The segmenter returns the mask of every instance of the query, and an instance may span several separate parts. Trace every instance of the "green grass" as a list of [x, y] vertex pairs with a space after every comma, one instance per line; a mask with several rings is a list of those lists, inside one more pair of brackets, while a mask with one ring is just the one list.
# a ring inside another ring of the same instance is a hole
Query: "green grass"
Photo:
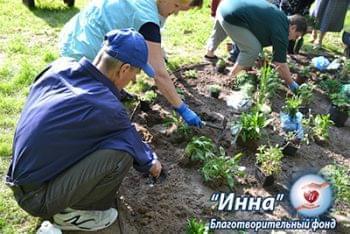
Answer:
[[[37, 8], [29, 11], [20, 1], [6, 0], [0, 0], [0, 90], [0, 178], [5, 175], [10, 160], [13, 136], [19, 116], [29, 90], [30, 85], [38, 72], [59, 56], [57, 46], [59, 33], [64, 24], [90, 0], [76, 0], [75, 8], [69, 8], [64, 5], [62, 0], [58, 1], [46, 0], [36, 0]], [[163, 45], [168, 54], [169, 60], [168, 66], [172, 71], [185, 64], [201, 62], [205, 51], [206, 42], [211, 32], [213, 20], [210, 16], [209, 0], [206, 0], [202, 9], [196, 10], [169, 17], [162, 33]], [[14, 199], [11, 192], [4, 184], [0, 182], [0, 233], [33, 233], [38, 220], [31, 217], [19, 208]], [[340, 51], [342, 47], [339, 34], [330, 34], [330, 38], [325, 41]], [[226, 55], [224, 42], [218, 51], [217, 55]], [[134, 87], [136, 92], [143, 87]], [[350, 22], [350, 17], [346, 20]]]

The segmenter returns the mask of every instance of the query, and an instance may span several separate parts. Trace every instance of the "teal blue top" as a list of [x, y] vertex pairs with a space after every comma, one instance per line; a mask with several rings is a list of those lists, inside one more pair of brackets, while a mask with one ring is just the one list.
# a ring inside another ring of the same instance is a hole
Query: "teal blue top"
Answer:
[[264, 0], [225, 0], [221, 2], [218, 10], [225, 21], [231, 24], [245, 28], [252, 32], [259, 41], [263, 47], [268, 46], [273, 46], [273, 61], [284, 63], [286, 62], [286, 57], [288, 45], [289, 23], [287, 16], [285, 14], [272, 4]]
[[156, 0], [95, 0], [79, 13], [72, 18], [64, 27], [60, 35], [59, 44], [60, 52], [62, 56], [71, 57], [78, 60], [84, 56], [90, 60], [93, 60], [102, 46], [105, 34], [110, 31], [115, 29], [132, 28], [138, 31], [144, 23], [154, 23], [157, 25], [161, 26]]

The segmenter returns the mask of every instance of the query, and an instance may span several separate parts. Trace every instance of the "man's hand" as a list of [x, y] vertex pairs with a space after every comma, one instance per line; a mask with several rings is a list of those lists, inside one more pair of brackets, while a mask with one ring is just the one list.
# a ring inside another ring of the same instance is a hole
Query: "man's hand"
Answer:
[[158, 178], [161, 172], [162, 168], [162, 166], [160, 162], [156, 159], [153, 164], [149, 171], [151, 175], [152, 176], [156, 178]]
[[176, 110], [178, 112], [188, 125], [192, 126], [201, 127], [202, 125], [201, 119], [200, 119], [198, 115], [194, 112], [183, 102]]

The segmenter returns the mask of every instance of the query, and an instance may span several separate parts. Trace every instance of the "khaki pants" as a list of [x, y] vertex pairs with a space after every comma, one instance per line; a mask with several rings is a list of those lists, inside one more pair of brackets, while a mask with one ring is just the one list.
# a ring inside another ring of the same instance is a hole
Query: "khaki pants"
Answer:
[[100, 150], [93, 153], [80, 161], [60, 174], [52, 180], [36, 188], [29, 185], [11, 187], [14, 192], [15, 197], [20, 207], [32, 215], [44, 218], [49, 218], [69, 207], [73, 209], [82, 210], [105, 210], [115, 206], [116, 193], [122, 181], [126, 175], [132, 164], [133, 160], [132, 156], [125, 152], [113, 150]]
[[240, 52], [236, 61], [238, 64], [244, 67], [249, 67], [253, 65], [259, 54], [262, 49], [262, 47], [260, 43], [253, 33], [247, 29], [242, 27], [236, 26], [226, 22], [221, 15], [220, 12], [217, 12], [214, 27], [211, 35], [207, 43], [207, 49], [211, 51], [215, 51], [222, 41], [228, 36], [234, 41], [239, 48]]

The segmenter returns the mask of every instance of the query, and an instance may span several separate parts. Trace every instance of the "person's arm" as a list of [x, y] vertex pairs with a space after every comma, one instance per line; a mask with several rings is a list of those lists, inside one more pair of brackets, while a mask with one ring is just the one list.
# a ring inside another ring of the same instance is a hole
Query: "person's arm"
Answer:
[[154, 69], [156, 74], [155, 77], [155, 82], [157, 87], [160, 91], [182, 117], [188, 125], [199, 127], [201, 126], [201, 120], [196, 113], [191, 110], [181, 99], [179, 95], [176, 91], [175, 87], [166, 69], [160, 43], [151, 42], [146, 40], [148, 46], [149, 54], [149, 62]]
[[290, 89], [295, 93], [299, 86], [292, 78], [291, 75], [289, 68], [287, 64], [287, 59], [288, 37], [288, 33], [287, 28], [285, 32], [281, 29], [279, 29], [272, 33], [272, 38], [271, 38], [273, 50], [273, 63], [275, 64], [280, 76], [286, 83]]
[[299, 88], [299, 85], [294, 81], [292, 77], [288, 66], [287, 63], [283, 63], [275, 62], [274, 63], [276, 66], [276, 68], [279, 73], [280, 77], [284, 80], [290, 89], [294, 92]]
[[155, 80], [157, 87], [160, 91], [172, 105], [176, 108], [177, 108], [181, 105], [182, 101], [179, 95], [176, 91], [175, 87], [166, 69], [162, 52], [161, 45], [160, 43], [150, 42], [151, 41], [146, 41], [148, 46], [149, 52], [149, 62], [154, 69], [156, 73]]

